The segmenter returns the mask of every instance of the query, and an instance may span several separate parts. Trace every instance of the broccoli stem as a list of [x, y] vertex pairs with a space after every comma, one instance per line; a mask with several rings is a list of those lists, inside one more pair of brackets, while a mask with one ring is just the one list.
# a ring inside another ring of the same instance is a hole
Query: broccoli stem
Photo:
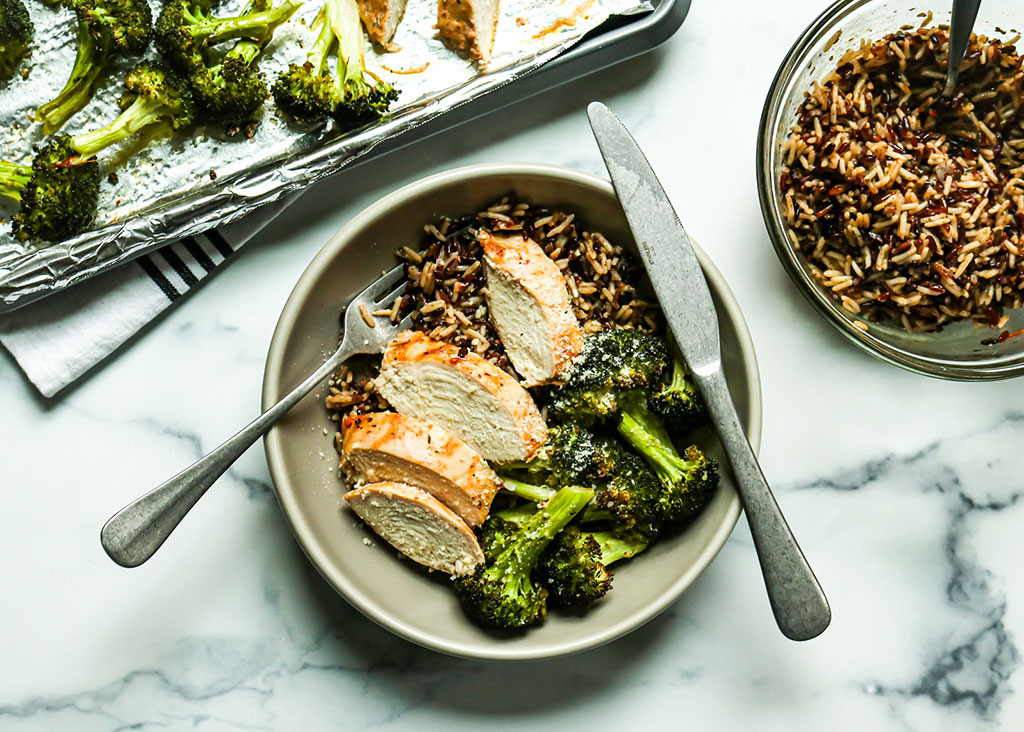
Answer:
[[332, 28], [339, 44], [338, 57], [338, 76], [343, 82], [347, 80], [361, 80], [364, 67], [363, 63], [361, 23], [356, 3], [351, 1], [328, 0], [325, 6], [327, 14], [327, 22]]
[[522, 498], [537, 503], [542, 503], [552, 498], [556, 492], [549, 488], [534, 485], [526, 483], [510, 478], [502, 477], [503, 484], [505, 489]]
[[193, 36], [206, 39], [207, 44], [212, 45], [228, 39], [250, 37], [254, 34], [261, 37], [266, 34], [297, 8], [299, 3], [290, 0], [275, 8], [245, 15], [221, 18], [200, 18], [189, 29]]
[[20, 201], [22, 191], [31, 179], [32, 173], [30, 166], [19, 165], [8, 161], [0, 161], [0, 195], [9, 198]]
[[313, 68], [315, 77], [323, 74], [327, 66], [327, 61], [335, 40], [335, 35], [331, 23], [326, 21], [326, 6], [317, 17], [321, 25], [317, 38], [307, 55], [307, 60]]
[[77, 52], [71, 73], [65, 85], [54, 99], [40, 106], [37, 110], [37, 119], [44, 121], [44, 133], [51, 134], [61, 127], [67, 120], [83, 108], [89, 101], [98, 78], [104, 73], [110, 56], [111, 38], [105, 34], [100, 36], [98, 45], [86, 22], [80, 20], [77, 25]]
[[517, 567], [527, 575], [536, 564], [540, 554], [549, 543], [593, 497], [593, 491], [575, 487], [565, 487], [554, 493], [545, 507], [532, 514], [524, 521], [515, 537], [487, 571], [492, 572], [502, 565], [506, 567]]
[[165, 108], [161, 102], [148, 99], [137, 95], [134, 100], [116, 119], [104, 126], [72, 137], [72, 144], [82, 157], [91, 157], [100, 151], [125, 139], [136, 132], [158, 120], [163, 113]]
[[618, 425], [618, 431], [640, 454], [656, 472], [661, 480], [666, 483], [675, 483], [674, 479], [680, 472], [684, 472], [692, 466], [680, 457], [660, 421], [650, 415], [627, 412], [623, 412]]
[[623, 559], [628, 559], [645, 550], [650, 542], [632, 535], [623, 536], [614, 532], [595, 532], [591, 534], [598, 543], [601, 550], [601, 563], [606, 566]]
[[673, 360], [672, 376], [668, 390], [683, 391], [688, 390], [689, 386], [687, 382], [687, 372], [680, 360], [677, 358]]

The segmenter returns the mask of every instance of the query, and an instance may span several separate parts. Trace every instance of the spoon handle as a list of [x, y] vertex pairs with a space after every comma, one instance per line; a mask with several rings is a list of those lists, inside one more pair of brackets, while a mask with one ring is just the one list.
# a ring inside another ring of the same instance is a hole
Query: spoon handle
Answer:
[[702, 375], [694, 374], [725, 449], [735, 477], [762, 570], [769, 600], [778, 625], [783, 634], [793, 640], [808, 640], [821, 634], [831, 622], [831, 611], [823, 591], [780, 510], [743, 430], [721, 368]]
[[979, 9], [981, 0], [953, 0], [951, 21], [948, 64], [945, 85], [942, 96], [948, 98], [953, 97], [960, 70], [960, 66], [966, 53]]

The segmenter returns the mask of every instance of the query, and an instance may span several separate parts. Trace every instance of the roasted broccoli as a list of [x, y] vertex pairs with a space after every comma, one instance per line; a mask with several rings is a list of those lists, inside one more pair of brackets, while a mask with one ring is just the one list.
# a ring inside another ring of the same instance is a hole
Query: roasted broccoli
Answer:
[[654, 470], [663, 486], [659, 499], [662, 517], [665, 523], [674, 523], [687, 520], [695, 515], [711, 500], [718, 483], [717, 465], [694, 446], [690, 446], [680, 455], [674, 446], [661, 420], [647, 409], [642, 399], [627, 400], [619, 422], [618, 431], [637, 451]]
[[150, 6], [146, 0], [67, 0], [65, 4], [75, 12], [77, 21], [77, 49], [76, 56], [68, 81], [56, 97], [38, 108], [36, 118], [44, 123], [44, 133], [52, 133], [86, 105], [93, 95], [98, 84], [105, 75], [113, 58], [123, 55], [138, 55], [147, 47], [152, 33], [152, 22]]
[[530, 462], [516, 462], [502, 464], [502, 472], [522, 472], [534, 477], [541, 476], [543, 481], [559, 486], [569, 484], [576, 484], [586, 480], [593, 465], [595, 448], [593, 435], [586, 430], [574, 425], [554, 425], [549, 428], [548, 440]]
[[71, 138], [71, 144], [81, 157], [89, 157], [104, 149], [121, 141], [138, 131], [157, 123], [165, 124], [176, 130], [189, 126], [195, 120], [195, 107], [190, 90], [186, 82], [174, 72], [157, 63], [141, 62], [129, 71], [124, 82], [125, 91], [118, 103], [122, 111], [116, 119], [101, 128], [76, 135]]
[[663, 520], [661, 503], [663, 488], [657, 476], [643, 461], [614, 438], [600, 437], [595, 440], [596, 447], [592, 473], [595, 477], [595, 498], [580, 518], [586, 524], [602, 524], [618, 530], [631, 529], [653, 538], [659, 531]]
[[611, 588], [612, 574], [608, 567], [618, 561], [630, 558], [645, 550], [651, 542], [651, 536], [641, 531], [610, 531], [594, 532], [584, 531], [574, 526], [569, 526], [554, 539], [542, 555], [535, 573], [535, 580], [549, 591], [549, 601], [553, 606], [579, 608], [588, 606], [605, 595]]
[[533, 503], [542, 503], [548, 500], [555, 494], [556, 490], [543, 484], [539, 485], [526, 482], [505, 476], [501, 477], [504, 489], [512, 493], [517, 496]]
[[[363, 40], [358, 7], [355, 0], [326, 0], [317, 21], [320, 25], [320, 32], [303, 65], [293, 64], [278, 77], [272, 88], [274, 99], [281, 110], [298, 120], [314, 122], [331, 118], [344, 130], [352, 129], [376, 120], [384, 115], [398, 94], [393, 87], [366, 69], [362, 52]], [[337, 70], [333, 75], [328, 67], [329, 55], [336, 44], [338, 48]]]
[[59, 241], [85, 231], [95, 218], [101, 173], [93, 155], [154, 123], [164, 123], [178, 129], [192, 123], [194, 107], [188, 87], [180, 77], [158, 65], [142, 62], [128, 72], [124, 84], [125, 92], [119, 103], [123, 111], [115, 120], [102, 128], [72, 136], [62, 135], [52, 140], [36, 156], [31, 167], [0, 163], [0, 194], [20, 200], [20, 209], [13, 219], [17, 238]]
[[20, 240], [61, 241], [79, 233], [90, 226], [96, 214], [101, 174], [96, 160], [81, 158], [67, 136], [59, 136], [49, 141], [38, 153], [30, 166], [0, 161], [0, 195], [20, 201], [20, 211], [13, 216], [13, 233]]
[[653, 388], [668, 365], [669, 358], [665, 344], [657, 337], [629, 328], [602, 331], [590, 336], [585, 340], [582, 352], [567, 375], [565, 383], [553, 389], [548, 407], [549, 414], [562, 421], [588, 426], [611, 419], [617, 414], [619, 397], [623, 391]]
[[21, 60], [29, 55], [30, 47], [34, 34], [34, 27], [27, 9], [21, 0], [0, 0], [0, 81], [10, 79], [14, 74]]
[[[265, 35], [261, 40], [241, 39], [214, 64], [196, 67], [188, 73], [188, 79], [201, 115], [204, 119], [227, 124], [240, 124], [253, 119], [268, 97], [268, 88], [258, 68], [257, 59], [269, 39], [269, 35]], [[248, 14], [270, 9], [271, 5], [267, 0], [254, 0], [243, 13]], [[286, 21], [299, 6], [291, 5], [291, 12], [282, 15], [268, 30], [272, 33], [277, 26]]]
[[230, 39], [243, 38], [262, 43], [269, 39], [278, 25], [288, 19], [301, 5], [297, 0], [287, 0], [277, 7], [249, 12], [244, 12], [238, 16], [218, 17], [209, 13], [209, 3], [204, 0], [169, 0], [164, 6], [156, 22], [155, 33], [156, 45], [163, 56], [180, 72], [187, 74], [202, 70], [206, 64], [204, 53], [209, 46]]
[[670, 378], [648, 396], [648, 405], [650, 409], [661, 416], [668, 424], [680, 429], [688, 428], [703, 421], [707, 417], [706, 408], [687, 367], [681, 359], [675, 358], [673, 364]]
[[544, 549], [593, 496], [591, 491], [568, 486], [558, 491], [544, 507], [526, 519], [514, 535], [508, 537], [505, 546], [495, 558], [471, 574], [456, 578], [454, 584], [456, 592], [467, 614], [479, 623], [492, 628], [505, 629], [525, 628], [543, 620], [546, 615], [547, 590], [534, 584], [531, 575]]

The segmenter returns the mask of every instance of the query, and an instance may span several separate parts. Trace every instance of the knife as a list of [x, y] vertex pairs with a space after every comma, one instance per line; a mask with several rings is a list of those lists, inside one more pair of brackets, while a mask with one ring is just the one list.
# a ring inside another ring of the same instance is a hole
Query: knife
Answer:
[[784, 635], [793, 640], [808, 640], [821, 634], [831, 622], [831, 611], [824, 593], [781, 512], [746, 437], [731, 398], [722, 367], [718, 319], [711, 295], [690, 239], [645, 156], [621, 121], [605, 105], [594, 101], [587, 107], [591, 126], [646, 269], [676, 343], [691, 370], [728, 457], [746, 514], [776, 622]]

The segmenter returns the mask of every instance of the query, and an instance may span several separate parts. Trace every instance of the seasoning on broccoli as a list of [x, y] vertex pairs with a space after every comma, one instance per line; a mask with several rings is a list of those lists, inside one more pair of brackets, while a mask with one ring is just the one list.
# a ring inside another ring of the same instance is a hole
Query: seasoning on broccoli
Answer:
[[57, 130], [90, 101], [98, 85], [105, 76], [113, 59], [119, 56], [141, 54], [148, 44], [152, 33], [152, 22], [150, 6], [146, 0], [67, 0], [65, 4], [76, 13], [77, 48], [75, 60], [67, 82], [55, 98], [39, 107], [36, 114], [38, 119], [44, 123], [44, 132], [50, 134]]
[[594, 499], [580, 518], [586, 524], [601, 524], [616, 530], [632, 529], [651, 538], [657, 535], [665, 518], [662, 513], [663, 488], [656, 475], [645, 462], [614, 438], [602, 437], [595, 440], [596, 447], [593, 473], [596, 478]]
[[668, 366], [669, 358], [665, 344], [657, 337], [632, 328], [604, 330], [587, 337], [582, 350], [567, 375], [565, 383], [553, 389], [548, 413], [557, 419], [586, 427], [614, 418], [618, 412], [618, 399], [622, 392], [635, 389], [652, 389]]
[[287, 0], [277, 7], [265, 9], [249, 9], [237, 16], [219, 17], [209, 14], [209, 3], [204, 0], [168, 0], [157, 19], [155, 30], [155, 38], [157, 47], [166, 60], [179, 71], [186, 74], [202, 70], [206, 63], [204, 54], [208, 47], [225, 40], [244, 38], [263, 44], [269, 39], [278, 25], [288, 19], [301, 5], [297, 0]]
[[31, 165], [20, 165], [0, 160], [0, 195], [20, 201], [20, 211], [13, 216], [13, 234], [19, 240], [61, 241], [79, 233], [91, 225], [96, 215], [101, 175], [96, 159], [81, 159], [66, 136], [60, 136], [48, 142], [37, 154]]
[[522, 472], [534, 477], [541, 476], [542, 480], [557, 485], [576, 484], [587, 479], [593, 466], [595, 448], [593, 434], [576, 425], [554, 425], [549, 428], [548, 440], [530, 461], [506, 463], [501, 466], [503, 472]]
[[544, 507], [524, 521], [522, 525], [507, 541], [506, 545], [494, 559], [471, 574], [458, 577], [454, 582], [455, 590], [466, 613], [482, 625], [500, 629], [516, 629], [528, 627], [542, 621], [546, 615], [547, 590], [533, 583], [531, 575], [544, 549], [586, 504], [593, 495], [591, 491], [568, 486], [558, 491]]
[[[366, 68], [362, 52], [363, 40], [358, 7], [355, 0], [326, 0], [317, 20], [319, 33], [303, 64], [293, 64], [279, 75], [272, 89], [275, 102], [282, 111], [300, 121], [317, 122], [332, 118], [342, 130], [349, 130], [377, 120], [386, 114], [390, 106], [399, 96], [395, 89]], [[337, 44], [337, 68], [333, 75], [329, 67], [329, 55]]]
[[21, 0], [0, 0], [0, 81], [8, 80], [13, 76], [20, 62], [30, 54], [30, 47], [34, 34], [34, 27], [27, 9]]

